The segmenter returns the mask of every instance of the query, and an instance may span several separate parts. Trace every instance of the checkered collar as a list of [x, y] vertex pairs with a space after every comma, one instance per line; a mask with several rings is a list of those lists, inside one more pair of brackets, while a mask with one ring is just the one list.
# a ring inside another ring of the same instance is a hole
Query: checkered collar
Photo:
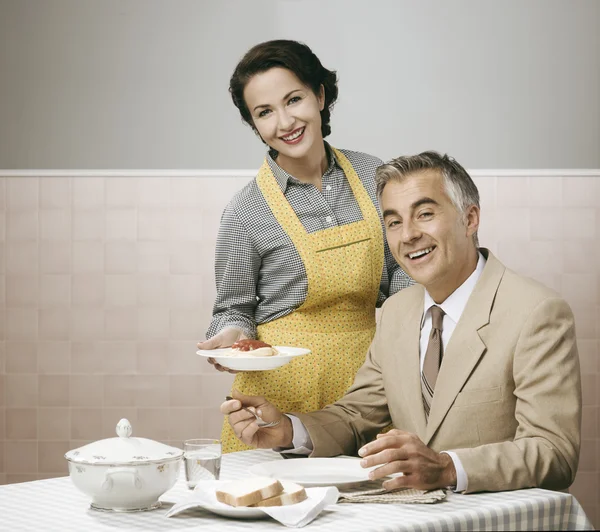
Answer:
[[[276, 160], [278, 153], [277, 151], [272, 149], [268, 151], [266, 158], [272, 172], [283, 193], [285, 193], [289, 184], [289, 183], [296, 184], [302, 184], [299, 180], [287, 172], [277, 164]], [[326, 142], [324, 142], [328, 163], [328, 167], [324, 175], [330, 174], [333, 170], [335, 166], [339, 166], [337, 159], [330, 145]]]

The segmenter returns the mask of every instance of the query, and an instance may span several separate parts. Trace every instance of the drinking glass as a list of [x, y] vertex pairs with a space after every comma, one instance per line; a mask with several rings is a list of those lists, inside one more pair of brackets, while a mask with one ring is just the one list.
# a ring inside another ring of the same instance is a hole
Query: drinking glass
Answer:
[[219, 479], [221, 464], [222, 449], [220, 440], [216, 439], [191, 439], [184, 441], [184, 453], [183, 458], [187, 485], [189, 489], [194, 489], [199, 481]]

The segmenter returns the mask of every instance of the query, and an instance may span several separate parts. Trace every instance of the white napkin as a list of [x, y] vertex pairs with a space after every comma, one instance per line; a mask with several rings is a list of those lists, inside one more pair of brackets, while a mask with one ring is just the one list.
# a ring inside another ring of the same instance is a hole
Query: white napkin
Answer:
[[[326, 506], [337, 503], [339, 492], [336, 487], [319, 487], [317, 488], [306, 488], [307, 500], [292, 505], [273, 507], [252, 507], [252, 509], [261, 511], [288, 527], [303, 527], [315, 519]], [[198, 507], [208, 509], [221, 507], [229, 510], [231, 517], [235, 517], [235, 508], [220, 502], [216, 498], [215, 489], [219, 481], [205, 481], [198, 484], [192, 494], [187, 498], [175, 504], [165, 515], [171, 517], [191, 508]]]

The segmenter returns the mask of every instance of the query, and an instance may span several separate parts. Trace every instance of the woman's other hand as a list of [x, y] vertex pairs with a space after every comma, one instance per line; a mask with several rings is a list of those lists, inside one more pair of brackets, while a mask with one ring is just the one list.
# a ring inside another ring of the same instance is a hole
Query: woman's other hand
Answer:
[[[198, 349], [205, 350], [209, 350], [229, 347], [239, 340], [248, 339], [248, 338], [242, 330], [234, 327], [226, 327], [213, 337], [197, 344]], [[217, 363], [213, 358], [209, 358], [208, 362], [214, 366], [217, 370], [222, 372], [237, 373], [237, 371], [227, 368]]]

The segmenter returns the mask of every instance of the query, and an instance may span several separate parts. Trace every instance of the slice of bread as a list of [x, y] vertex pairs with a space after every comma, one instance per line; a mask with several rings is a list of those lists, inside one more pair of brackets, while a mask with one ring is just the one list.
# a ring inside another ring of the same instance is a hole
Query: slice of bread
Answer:
[[253, 478], [242, 479], [228, 483], [216, 491], [217, 500], [228, 505], [238, 507], [242, 507], [254, 505], [260, 501], [279, 495], [283, 492], [283, 486], [278, 480], [266, 477], [251, 477]]
[[292, 505], [303, 501], [308, 497], [303, 486], [287, 481], [281, 481], [284, 490], [281, 494], [262, 500], [254, 505], [258, 507], [281, 506]]

